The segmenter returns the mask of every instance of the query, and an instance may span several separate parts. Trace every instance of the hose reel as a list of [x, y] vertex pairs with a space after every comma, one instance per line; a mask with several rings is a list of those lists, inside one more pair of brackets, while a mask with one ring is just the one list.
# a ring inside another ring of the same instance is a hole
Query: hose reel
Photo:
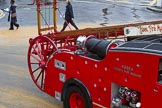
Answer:
[[95, 36], [91, 35], [87, 37], [85, 36], [79, 36], [77, 39], [77, 46], [78, 46], [82, 48], [87, 50], [87, 51], [95, 54], [102, 59], [107, 55], [109, 49], [114, 48], [123, 43], [123, 41], [105, 40], [97, 39]]

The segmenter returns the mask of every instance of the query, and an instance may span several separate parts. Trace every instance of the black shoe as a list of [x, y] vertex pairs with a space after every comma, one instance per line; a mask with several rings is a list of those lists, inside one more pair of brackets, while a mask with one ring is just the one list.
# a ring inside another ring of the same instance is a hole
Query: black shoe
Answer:
[[17, 29], [20, 27], [18, 24]]
[[9, 30], [15, 30], [13, 28], [9, 28]]

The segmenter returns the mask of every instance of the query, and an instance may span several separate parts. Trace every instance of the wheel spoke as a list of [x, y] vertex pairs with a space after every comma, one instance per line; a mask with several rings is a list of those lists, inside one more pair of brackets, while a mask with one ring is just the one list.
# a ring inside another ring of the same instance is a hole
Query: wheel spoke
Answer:
[[34, 58], [37, 62], [40, 62], [40, 60], [32, 54], [29, 55]]
[[41, 63], [36, 63], [32, 62], [34, 63], [31, 62], [30, 64], [39, 64]]
[[39, 67], [35, 69], [32, 73], [34, 73], [38, 70], [42, 68], [41, 67], [40, 65]]
[[42, 73], [41, 86], [41, 88], [43, 88], [44, 82], [44, 70]]
[[41, 71], [37, 77], [36, 82], [37, 82], [40, 77], [41, 73], [42, 75], [43, 70], [41, 70]]
[[38, 48], [38, 53], [39, 51], [41, 62], [43, 60], [42, 53], [41, 54], [40, 43], [39, 45], [38, 41], [36, 41], [36, 44]]
[[41, 58], [41, 56], [38, 51], [37, 51], [35, 47], [37, 47], [37, 44], [34, 48], [33, 46], [34, 53], [35, 51], [37, 55]]

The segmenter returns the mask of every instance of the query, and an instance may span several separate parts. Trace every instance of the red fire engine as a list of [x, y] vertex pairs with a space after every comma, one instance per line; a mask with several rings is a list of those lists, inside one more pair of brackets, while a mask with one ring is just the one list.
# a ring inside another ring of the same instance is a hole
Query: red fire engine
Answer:
[[[66, 108], [161, 108], [162, 90], [162, 36], [156, 34], [161, 34], [161, 21], [155, 21], [153, 22], [121, 25], [119, 26], [114, 26], [80, 30], [76, 31], [70, 31], [66, 32], [58, 33], [55, 27], [42, 28], [38, 25], [39, 36], [33, 39], [28, 40], [30, 44], [28, 52], [28, 63], [29, 71], [34, 82], [39, 89], [55, 98], [56, 99], [63, 102], [63, 107]], [[40, 7], [43, 5], [37, 0], [38, 16], [38, 22], [40, 19], [41, 11]], [[134, 36], [146, 35], [135, 39], [125, 38], [127, 36]], [[50, 32], [43, 35], [42, 31], [53, 29], [54, 28], [54, 32]], [[128, 40], [123, 41], [119, 40], [113, 40], [121, 37]], [[53, 4], [56, 4], [56, 1], [54, 0]], [[146, 36], [151, 34], [152, 32], [152, 36]], [[53, 13], [55, 14], [55, 9]]]

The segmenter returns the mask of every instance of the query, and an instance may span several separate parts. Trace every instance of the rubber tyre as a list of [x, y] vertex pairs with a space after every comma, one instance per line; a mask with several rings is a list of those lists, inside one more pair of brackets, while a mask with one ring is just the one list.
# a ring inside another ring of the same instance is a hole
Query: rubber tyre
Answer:
[[81, 96], [81, 100], [82, 100], [84, 104], [82, 106], [84, 107], [74, 107], [77, 108], [92, 108], [92, 103], [90, 98], [87, 93], [83, 90], [76, 86], [70, 86], [72, 87], [68, 87], [65, 92], [65, 95], [63, 101], [63, 107], [66, 108], [73, 108], [71, 104], [70, 105], [70, 100], [73, 95], [78, 94], [79, 96], [80, 98]]

